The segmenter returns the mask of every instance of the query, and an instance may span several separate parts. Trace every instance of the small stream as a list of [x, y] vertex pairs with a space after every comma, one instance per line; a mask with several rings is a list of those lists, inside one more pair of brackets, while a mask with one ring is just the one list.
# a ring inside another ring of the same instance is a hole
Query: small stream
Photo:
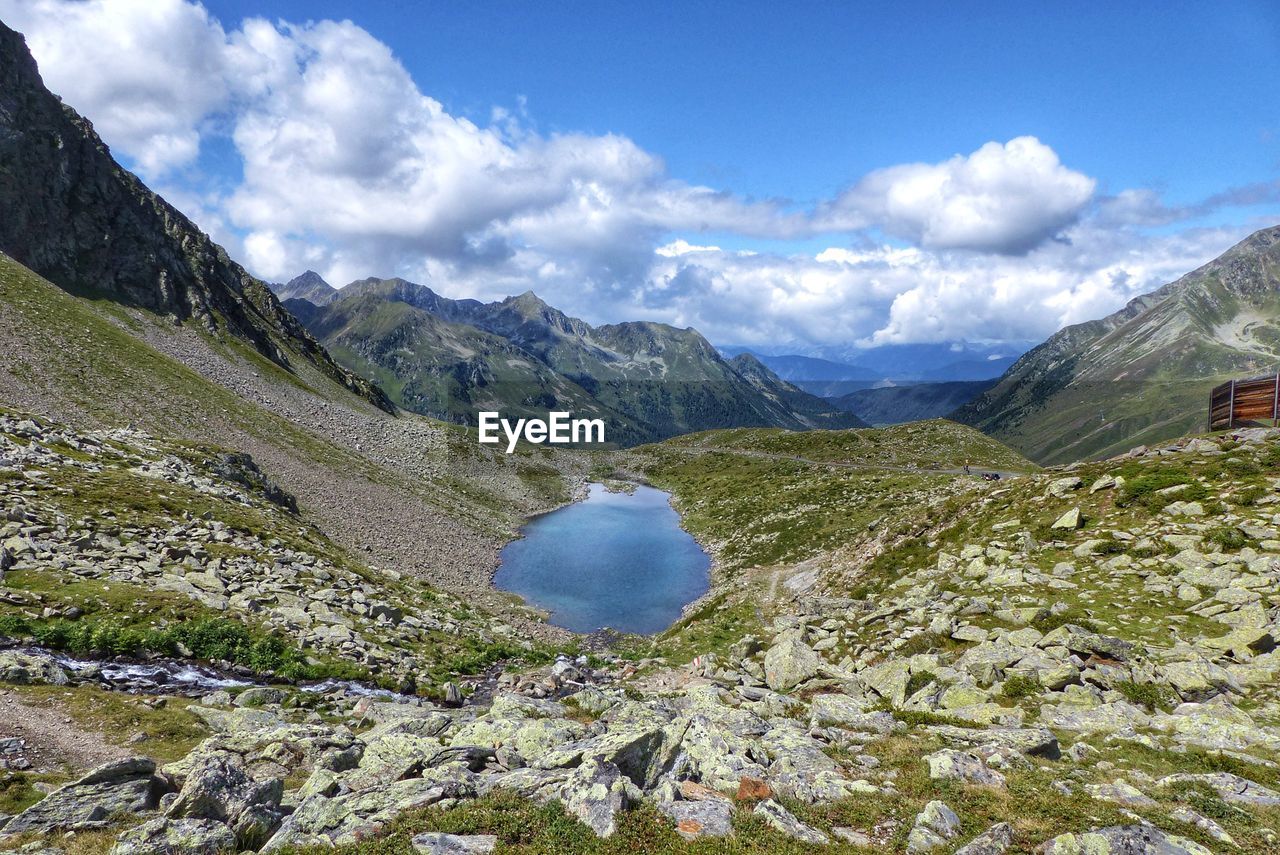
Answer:
[[[235, 676], [211, 667], [180, 660], [161, 659], [142, 662], [123, 660], [95, 660], [81, 659], [56, 651], [34, 646], [10, 648], [17, 652], [51, 657], [80, 683], [94, 683], [110, 690], [138, 694], [163, 694], [190, 697], [200, 697], [218, 690], [231, 690], [270, 685], [280, 685], [280, 681]], [[323, 694], [340, 690], [350, 696], [395, 699], [403, 695], [357, 682], [330, 679], [311, 683], [297, 684], [296, 688], [302, 691]]]

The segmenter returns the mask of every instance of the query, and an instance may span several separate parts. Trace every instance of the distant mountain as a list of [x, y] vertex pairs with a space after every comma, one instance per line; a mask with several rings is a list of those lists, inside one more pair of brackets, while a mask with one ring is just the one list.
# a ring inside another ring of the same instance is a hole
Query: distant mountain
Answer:
[[789, 353], [789, 346], [765, 347], [725, 346], [720, 351], [730, 356], [751, 352], [781, 377], [817, 395], [832, 397], [869, 387], [881, 381], [940, 381], [993, 379], [1001, 375], [1031, 343], [1012, 342], [994, 346], [957, 342], [945, 343], [886, 345], [863, 349], [852, 347], [819, 347], [810, 354]]
[[425, 286], [403, 280], [370, 278], [349, 284], [323, 307], [295, 297], [286, 304], [346, 367], [378, 381], [397, 403], [409, 410], [459, 423], [474, 424], [480, 410], [498, 410], [508, 417], [540, 415], [552, 409], [572, 410], [577, 416], [606, 419], [608, 439], [627, 445], [715, 427], [772, 426], [793, 429], [855, 427], [863, 424], [851, 415], [785, 381], [754, 358], [725, 359], [697, 331], [641, 321], [594, 327], [551, 306], [530, 292], [492, 303], [444, 298]]
[[995, 384], [996, 379], [973, 381], [956, 381], [932, 383], [919, 383], [863, 389], [831, 400], [835, 405], [852, 413], [873, 426], [887, 425], [945, 417]]
[[270, 286], [282, 302], [291, 299], [301, 299], [318, 306], [326, 305], [336, 298], [339, 292], [328, 283], [316, 272], [309, 270], [283, 284], [276, 283]]
[[1052, 463], [1119, 453], [1137, 444], [1159, 442], [1197, 430], [1206, 422], [1209, 389], [1227, 378], [1274, 372], [1280, 361], [1280, 226], [1258, 231], [1210, 263], [1153, 292], [1135, 299], [1121, 310], [1105, 318], [1065, 328], [1019, 359], [994, 387], [958, 411], [954, 417], [1008, 443], [1039, 462]]
[[213, 335], [245, 342], [264, 357], [289, 370], [308, 365], [382, 407], [391, 406], [375, 387], [341, 369], [281, 304], [266, 285], [250, 275], [186, 217], [116, 163], [90, 123], [46, 89], [22, 36], [0, 23], [0, 212], [0, 250], [22, 265], [72, 294], [98, 297], [163, 316], [181, 324], [193, 323]]

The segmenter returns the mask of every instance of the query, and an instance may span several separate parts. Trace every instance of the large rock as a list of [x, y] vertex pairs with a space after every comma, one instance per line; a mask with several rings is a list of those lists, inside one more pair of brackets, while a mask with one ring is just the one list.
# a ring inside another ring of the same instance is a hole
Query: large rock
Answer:
[[994, 825], [985, 832], [972, 840], [967, 844], [956, 851], [955, 855], [1002, 855], [1011, 844], [1013, 839], [1013, 831], [1010, 824], [1002, 822]]
[[677, 832], [686, 839], [692, 840], [702, 837], [723, 837], [732, 834], [732, 804], [726, 800], [713, 798], [694, 801], [673, 801], [661, 803], [658, 808], [675, 822]]
[[1162, 787], [1178, 783], [1203, 783], [1214, 789], [1224, 801], [1266, 807], [1280, 806], [1280, 793], [1255, 782], [1230, 773], [1181, 773], [1164, 777], [1157, 782], [1158, 786]]
[[123, 833], [110, 851], [110, 855], [218, 855], [235, 852], [239, 850], [234, 832], [224, 823], [209, 819], [170, 819], [161, 817], [146, 822]]
[[1128, 662], [1133, 653], [1133, 644], [1118, 638], [1098, 634], [1073, 624], [1066, 624], [1048, 633], [1037, 643], [1040, 648], [1064, 647], [1074, 653], [1087, 657], [1092, 655], [1121, 662]]
[[824, 845], [830, 843], [830, 838], [824, 833], [802, 822], [781, 805], [771, 799], [767, 799], [758, 803], [752, 812], [761, 818], [771, 827], [788, 836], [806, 843]]
[[910, 680], [910, 663], [903, 660], [895, 660], [868, 668], [858, 674], [861, 680], [878, 695], [895, 708], [900, 707], [905, 703], [907, 686]]
[[141, 813], [155, 808], [166, 785], [155, 776], [155, 762], [147, 758], [136, 757], [111, 762], [96, 768], [78, 780], [53, 791], [43, 799], [12, 818], [4, 827], [5, 834], [29, 832], [47, 834], [57, 830], [79, 830], [103, 827], [110, 818], [120, 815]]
[[1102, 828], [1079, 834], [1071, 833], [1060, 835], [1044, 843], [1038, 851], [1042, 855], [1213, 855], [1208, 849], [1192, 841], [1166, 833], [1152, 826], [1133, 825]]
[[930, 779], [939, 780], [957, 780], [967, 783], [994, 787], [1003, 789], [1006, 785], [1005, 777], [1000, 773], [990, 768], [982, 758], [974, 753], [944, 749], [925, 757], [929, 770]]
[[627, 776], [615, 765], [599, 758], [587, 759], [570, 775], [563, 788], [562, 797], [566, 810], [580, 819], [599, 837], [610, 837], [617, 829], [618, 816], [641, 798], [641, 793]]
[[423, 855], [487, 855], [493, 851], [497, 844], [497, 837], [490, 835], [459, 835], [431, 832], [416, 835], [411, 841], [414, 851]]
[[787, 691], [817, 675], [823, 664], [818, 654], [803, 641], [798, 632], [791, 631], [783, 634], [777, 642], [766, 652], [764, 661], [765, 681], [769, 688], [775, 691]]
[[907, 852], [913, 855], [946, 846], [948, 842], [956, 837], [959, 833], [961, 825], [959, 818], [951, 808], [941, 801], [935, 800], [928, 803], [923, 810], [917, 815], [908, 839]]
[[475, 795], [475, 789], [469, 782], [459, 781], [437, 782], [419, 778], [395, 782], [369, 792], [345, 794], [333, 797], [317, 794], [305, 798], [284, 822], [263, 848], [263, 852], [291, 848], [321, 847], [328, 848], [354, 843], [376, 832], [401, 813], [434, 805], [451, 806]]
[[255, 781], [244, 768], [238, 755], [222, 753], [206, 756], [202, 763], [191, 771], [176, 798], [165, 813], [170, 818], [208, 819], [225, 823], [234, 833], [241, 848], [256, 849], [268, 840], [281, 821], [280, 804], [283, 792], [283, 780]]
[[0, 680], [11, 683], [22, 684], [38, 684], [65, 685], [70, 682], [68, 673], [56, 660], [52, 655], [42, 653], [7, 650], [0, 652]]

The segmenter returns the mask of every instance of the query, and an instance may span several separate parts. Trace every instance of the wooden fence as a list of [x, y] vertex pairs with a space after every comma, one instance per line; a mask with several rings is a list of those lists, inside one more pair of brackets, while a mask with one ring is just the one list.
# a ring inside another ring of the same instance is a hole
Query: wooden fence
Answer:
[[1229, 381], [1214, 388], [1211, 393], [1208, 427], [1210, 431], [1231, 429], [1241, 422], [1254, 422], [1260, 420], [1280, 420], [1280, 373], [1271, 376]]

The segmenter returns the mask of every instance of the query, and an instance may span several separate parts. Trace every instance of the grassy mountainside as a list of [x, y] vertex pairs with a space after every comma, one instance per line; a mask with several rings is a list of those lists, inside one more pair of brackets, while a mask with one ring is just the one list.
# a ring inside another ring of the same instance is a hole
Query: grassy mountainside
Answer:
[[1137, 443], [1155, 443], [1192, 432], [1205, 423], [1209, 390], [1224, 379], [1273, 372], [1280, 359], [1280, 226], [1257, 232], [1210, 263], [1139, 299], [1107, 318], [1064, 329], [1019, 359], [993, 388], [958, 411], [954, 417], [1003, 440], [1040, 462], [1062, 462], [1117, 453]]
[[347, 366], [378, 381], [401, 406], [422, 414], [473, 425], [481, 409], [517, 416], [541, 415], [552, 408], [606, 421], [606, 436], [615, 443], [631, 445], [693, 430], [744, 425], [773, 425], [794, 428], [856, 426], [860, 421], [780, 379], [755, 359], [744, 356], [726, 362], [698, 332], [651, 323], [635, 322], [594, 327], [560, 312], [530, 293], [489, 304], [443, 298], [423, 286], [401, 280], [366, 280], [351, 284], [323, 307], [288, 301], [312, 332]]

